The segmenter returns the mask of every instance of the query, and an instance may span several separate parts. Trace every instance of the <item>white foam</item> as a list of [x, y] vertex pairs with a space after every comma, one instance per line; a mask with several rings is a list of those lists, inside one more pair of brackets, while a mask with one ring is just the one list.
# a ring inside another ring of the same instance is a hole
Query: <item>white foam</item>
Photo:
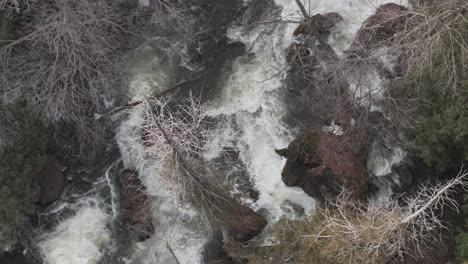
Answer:
[[286, 202], [291, 202], [299, 205], [304, 208], [306, 212], [311, 212], [314, 207], [314, 200], [303, 192], [300, 188], [291, 188], [286, 186], [281, 179], [281, 173], [285, 160], [276, 154], [274, 148], [285, 148], [293, 138], [294, 129], [287, 126], [281, 120], [287, 111], [281, 100], [281, 81], [285, 74], [286, 66], [285, 52], [292, 40], [292, 33], [296, 25], [286, 24], [279, 24], [275, 25], [260, 25], [256, 28], [247, 32], [241, 27], [229, 28], [228, 35], [231, 39], [245, 43], [249, 51], [256, 54], [253, 59], [247, 58], [248, 55], [238, 59], [233, 64], [233, 72], [226, 81], [220, 96], [209, 109], [207, 114], [213, 116], [230, 116], [234, 119], [238, 132], [231, 140], [236, 142], [241, 157], [256, 188], [259, 192], [259, 199], [251, 206], [255, 209], [264, 209], [268, 212], [270, 221], [275, 221], [291, 211], [283, 208]]
[[97, 264], [103, 255], [104, 249], [110, 242], [110, 231], [107, 227], [111, 217], [102, 209], [97, 206], [95, 202], [91, 202], [82, 204], [80, 209], [76, 211], [75, 215], [61, 222], [52, 232], [44, 234], [41, 238], [39, 244], [40, 251], [46, 264]]
[[[291, 212], [283, 208], [287, 201], [302, 206], [308, 214], [313, 211], [314, 200], [298, 188], [290, 188], [285, 186], [281, 179], [281, 171], [285, 161], [274, 152], [274, 148], [285, 148], [295, 136], [295, 130], [281, 121], [286, 109], [281, 100], [281, 81], [286, 67], [285, 50], [293, 41], [293, 32], [298, 25], [291, 23], [278, 24], [260, 24], [255, 28], [247, 32], [242, 28], [230, 28], [228, 34], [231, 39], [244, 42], [255, 57], [251, 59], [245, 56], [235, 61], [233, 66], [234, 70], [226, 81], [219, 99], [214, 101], [208, 110], [208, 115], [220, 117], [229, 116], [234, 119], [238, 134], [221, 134], [217, 140], [229, 140], [236, 143], [241, 157], [255, 186], [260, 192], [258, 201], [251, 205], [255, 209], [265, 208], [272, 222]], [[149, 240], [135, 245], [133, 256], [127, 258], [128, 262], [141, 264], [160, 263], [201, 263], [201, 250], [208, 238], [207, 232], [199, 223], [201, 217], [197, 211], [181, 204], [177, 192], [146, 162], [142, 146], [137, 143], [138, 128], [141, 124], [141, 107], [137, 106], [131, 110], [129, 119], [120, 126], [117, 138], [125, 166], [138, 169], [142, 180], [152, 198], [155, 233]], [[107, 227], [112, 216], [99, 207], [97, 202], [80, 204], [75, 215], [61, 222], [54, 231], [44, 234], [40, 239], [39, 247], [47, 264], [91, 264], [98, 263], [110, 241], [110, 231]], [[337, 26], [329, 41], [338, 54], [348, 47], [362, 22], [375, 11], [376, 6], [387, 1], [357, 0], [312, 0], [306, 7], [311, 10], [311, 14], [331, 12], [338, 12], [344, 17], [345, 22]], [[156, 89], [167, 86], [171, 78], [169, 69], [157, 58], [152, 58], [145, 64], [133, 68], [142, 73], [137, 74], [130, 86], [130, 95], [135, 100], [145, 97]], [[284, 6], [282, 16], [291, 19], [298, 19], [298, 9], [293, 0], [274, 0], [278, 4]], [[215, 157], [220, 148], [210, 150], [208, 157]], [[156, 72], [150, 71], [143, 69], [157, 69]]]
[[155, 170], [151, 163], [154, 162], [145, 158], [143, 146], [138, 141], [138, 129], [141, 123], [142, 106], [137, 106], [132, 109], [129, 119], [121, 124], [117, 138], [125, 166], [131, 168], [136, 168], [139, 172], [140, 178], [147, 189], [148, 194], [152, 196], [152, 205], [153, 223], [155, 227], [155, 234], [149, 239], [135, 245], [134, 252], [131, 258], [131, 263], [147, 264], [158, 263], [176, 264], [177, 260], [183, 263], [201, 263], [201, 254], [204, 245], [208, 238], [208, 235], [203, 225], [200, 225], [200, 215], [195, 209], [191, 209], [187, 204], [183, 205], [179, 198], [179, 193], [176, 186], [160, 175], [158, 170]]
[[[329, 38], [329, 43], [338, 55], [342, 55], [344, 50], [348, 49], [354, 38], [356, 33], [367, 18], [373, 14], [380, 5], [391, 2], [407, 6], [409, 2], [406, 0], [302, 0], [306, 9], [311, 16], [317, 14], [325, 14], [331, 12], [338, 12], [343, 18], [343, 22], [338, 23]], [[275, 0], [276, 3], [284, 7], [282, 14], [284, 18], [297, 20], [298, 15], [300, 18], [300, 13], [295, 0]]]

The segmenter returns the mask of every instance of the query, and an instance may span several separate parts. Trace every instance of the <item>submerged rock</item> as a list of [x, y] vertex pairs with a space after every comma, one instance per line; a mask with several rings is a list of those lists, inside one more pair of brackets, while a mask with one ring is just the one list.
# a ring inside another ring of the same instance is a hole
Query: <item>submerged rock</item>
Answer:
[[152, 222], [150, 198], [146, 191], [146, 187], [141, 182], [136, 171], [126, 169], [121, 173], [119, 178], [120, 198], [121, 220], [122, 222], [136, 238], [139, 241], [143, 241], [151, 237], [154, 232], [154, 227]]
[[66, 183], [66, 179], [62, 171], [62, 164], [56, 158], [51, 156], [47, 156], [46, 161], [41, 170], [38, 176], [38, 181], [40, 188], [40, 197], [39, 203], [44, 206], [49, 204], [59, 199], [63, 193]]
[[288, 186], [297, 186], [302, 188], [307, 194], [320, 201], [324, 201], [326, 197], [337, 195], [343, 187], [352, 193], [354, 197], [362, 196], [367, 190], [368, 175], [364, 164], [354, 156], [352, 151], [344, 144], [339, 141], [336, 136], [327, 134], [311, 129], [301, 134], [289, 144], [287, 152], [287, 161], [282, 173], [282, 180]]

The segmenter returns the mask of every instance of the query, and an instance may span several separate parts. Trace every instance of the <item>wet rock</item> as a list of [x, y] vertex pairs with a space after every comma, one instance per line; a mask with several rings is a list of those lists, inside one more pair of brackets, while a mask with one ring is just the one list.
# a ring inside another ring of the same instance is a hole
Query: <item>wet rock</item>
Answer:
[[26, 257], [27, 256], [24, 256], [22, 252], [6, 252], [2, 255], [4, 256], [0, 256], [0, 263], [9, 264], [9, 263], [14, 264], [33, 264], [34, 262]]
[[311, 65], [317, 66], [321, 61], [336, 60], [336, 55], [331, 47], [327, 43], [326, 39], [337, 22], [342, 21], [342, 17], [337, 13], [328, 13], [324, 15], [318, 14], [303, 22], [294, 32], [295, 40], [288, 52], [288, 62], [292, 64]]
[[358, 62], [356, 69], [360, 70], [368, 68], [370, 65], [374, 65], [381, 76], [390, 79], [404, 76], [408, 70], [410, 53], [404, 46], [399, 45], [395, 45], [396, 36], [405, 30], [407, 20], [412, 16], [406, 7], [393, 3], [388, 3], [378, 7], [374, 15], [370, 16], [362, 25], [349, 49], [344, 52], [345, 56], [344, 62], [349, 61]]
[[406, 7], [393, 3], [388, 3], [378, 7], [375, 14], [369, 17], [363, 24], [359, 31], [358, 31], [355, 39], [351, 46], [350, 53], [357, 53], [361, 56], [365, 57], [368, 51], [375, 48], [385, 46], [385, 42], [391, 41], [394, 36], [405, 29], [405, 24], [410, 15]]
[[238, 254], [237, 250], [242, 249], [242, 244], [247, 242], [259, 235], [268, 223], [264, 217], [250, 208], [246, 206], [234, 202], [230, 204], [232, 212], [234, 213], [221, 217], [221, 226], [222, 230], [215, 232], [211, 240], [204, 246], [203, 255], [204, 263], [235, 264], [247, 263], [247, 260], [243, 254]]
[[282, 173], [282, 180], [288, 186], [297, 186], [302, 188], [307, 194], [320, 201], [324, 201], [326, 197], [337, 195], [343, 187], [349, 191], [355, 197], [359, 197], [367, 192], [368, 175], [365, 167], [361, 161], [355, 157], [347, 145], [341, 143], [336, 136], [309, 129], [292, 141], [288, 147], [288, 156], [287, 161]]
[[289, 93], [285, 99], [288, 107], [288, 111], [311, 127], [321, 127], [327, 119], [331, 111], [328, 108], [328, 103], [336, 109], [336, 103], [320, 99], [327, 98], [336, 98], [336, 94], [342, 94], [346, 92], [349, 85], [344, 75], [338, 74], [334, 70], [339, 60], [339, 58], [333, 49], [328, 43], [327, 39], [334, 25], [342, 19], [337, 13], [330, 13], [323, 15], [318, 15], [314, 16], [299, 26], [296, 31], [294, 41], [288, 51], [287, 60], [289, 64], [288, 75], [286, 82]]
[[66, 179], [62, 171], [62, 164], [55, 158], [51, 156], [47, 156], [46, 161], [41, 170], [38, 176], [38, 181], [40, 188], [40, 197], [39, 203], [44, 206], [49, 204], [59, 199], [63, 192], [66, 184]]
[[287, 148], [283, 148], [285, 149], [275, 149], [275, 151], [279, 156], [283, 157], [287, 157]]
[[151, 237], [154, 232], [154, 227], [152, 222], [150, 198], [146, 191], [146, 187], [141, 182], [136, 171], [126, 169], [121, 173], [119, 178], [120, 198], [121, 219], [122, 223], [126, 226], [135, 238], [139, 241], [143, 241]]
[[232, 264], [236, 263], [234, 259], [230, 257], [224, 246], [222, 232], [215, 232], [211, 240], [204, 246], [203, 253], [203, 263], [208, 263], [208, 264], [212, 263], [221, 264]]
[[343, 18], [339, 14], [335, 12], [331, 12], [324, 15], [320, 14], [315, 15], [306, 20], [302, 23], [300, 25], [294, 32], [294, 37], [301, 34], [308, 35], [321, 36], [325, 37], [330, 34], [333, 27], [339, 22], [343, 21]]
[[435, 177], [435, 171], [418, 158], [408, 155], [402, 147], [385, 137], [377, 136], [369, 147], [368, 156], [367, 167], [370, 174], [369, 181], [381, 188], [388, 188], [395, 193], [403, 191], [418, 183], [423, 182]]
[[261, 233], [264, 227], [268, 224], [265, 218], [248, 207], [247, 206], [239, 205], [236, 209], [236, 213], [231, 216], [230, 219], [225, 219], [227, 233], [227, 237], [225, 239], [229, 241], [233, 241], [239, 243], [243, 243], [248, 241], [252, 239]]

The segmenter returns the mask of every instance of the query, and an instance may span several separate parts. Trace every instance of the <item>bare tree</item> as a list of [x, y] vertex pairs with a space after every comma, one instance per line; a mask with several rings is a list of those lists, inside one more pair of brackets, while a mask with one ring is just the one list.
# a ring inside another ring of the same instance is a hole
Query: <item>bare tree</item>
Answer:
[[48, 1], [28, 1], [29, 9], [20, 23], [20, 37], [14, 40], [5, 40], [0, 52], [2, 60], [1, 78], [2, 82], [1, 96], [3, 100], [10, 102], [14, 101], [18, 98], [26, 98], [39, 106], [42, 111], [46, 121], [62, 133], [61, 129], [69, 127], [67, 135], [77, 137], [79, 142], [87, 142], [81, 145], [93, 146], [105, 136], [106, 129], [103, 122], [96, 122], [93, 118], [93, 113], [100, 112], [105, 106], [105, 100], [110, 100], [118, 90], [117, 81], [119, 77], [117, 73], [117, 66], [124, 47], [122, 36], [126, 33], [120, 18], [109, 1], [46, 0]]
[[205, 110], [197, 98], [191, 96], [181, 101], [171, 100], [166, 97], [160, 98], [153, 97], [142, 102], [144, 109], [143, 115], [144, 119], [141, 131], [141, 143], [145, 148], [146, 154], [152, 161], [152, 167], [177, 186], [183, 198], [200, 207], [208, 220], [220, 220], [220, 213], [233, 202], [225, 185], [220, 166], [215, 161], [206, 157], [207, 152], [213, 147], [213, 136], [217, 133], [230, 133], [230, 130], [220, 127], [217, 123], [209, 121], [204, 115]]
[[[422, 250], [435, 242], [440, 242], [440, 232], [448, 226], [439, 218], [439, 209], [445, 206], [449, 206], [456, 210], [458, 206], [453, 195], [456, 187], [465, 186], [468, 172], [461, 170], [455, 178], [446, 183], [442, 183], [434, 186], [420, 185], [419, 189], [415, 196], [405, 198], [404, 207], [396, 198], [383, 208], [370, 203], [365, 206], [354, 203], [348, 201], [345, 196], [339, 197], [337, 201], [333, 202], [331, 207], [320, 211], [324, 220], [322, 221], [323, 228], [320, 233], [312, 234], [307, 234], [301, 237], [313, 243], [317, 242], [324, 246], [320, 254], [332, 254], [339, 263], [345, 263], [352, 259], [351, 263], [379, 263], [390, 258], [400, 259], [409, 254], [421, 254]], [[414, 255], [416, 259], [422, 255]]]
[[455, 201], [454, 194], [457, 187], [466, 187], [468, 172], [461, 170], [455, 178], [445, 183], [434, 186], [421, 185], [419, 190], [414, 196], [406, 198], [405, 204], [394, 199], [382, 208], [371, 203], [365, 204], [360, 203], [355, 200], [350, 200], [344, 192], [325, 207], [317, 209], [314, 215], [301, 220], [281, 220], [274, 228], [273, 244], [269, 246], [260, 246], [256, 248], [235, 249], [237, 254], [246, 256], [254, 263], [282, 263], [286, 262], [297, 263], [323, 263], [327, 264], [346, 263], [386, 263], [394, 261], [398, 263], [404, 257], [409, 255], [415, 258], [421, 258], [423, 250], [435, 244], [443, 246], [441, 232], [448, 226], [440, 218], [441, 207], [448, 206], [457, 210], [458, 206]]
[[56, 145], [64, 145], [70, 138], [75, 138], [80, 147], [97, 147], [108, 135], [109, 120], [93, 118], [95, 113], [104, 113], [109, 103], [118, 100], [122, 78], [119, 70], [122, 59], [133, 43], [132, 37], [138, 36], [151, 25], [165, 21], [175, 21], [182, 16], [180, 10], [183, 2], [176, 0], [150, 0], [146, 1], [130, 0], [115, 1], [103, 0], [47, 0], [43, 1], [27, 0], [23, 1], [13, 0], [0, 0], [0, 7], [10, 12], [15, 18], [18, 35], [15, 39], [5, 39], [0, 41], [0, 56], [2, 60], [0, 71], [0, 98], [6, 102], [12, 102], [20, 98], [26, 98], [37, 105], [55, 135], [50, 138], [65, 139]]

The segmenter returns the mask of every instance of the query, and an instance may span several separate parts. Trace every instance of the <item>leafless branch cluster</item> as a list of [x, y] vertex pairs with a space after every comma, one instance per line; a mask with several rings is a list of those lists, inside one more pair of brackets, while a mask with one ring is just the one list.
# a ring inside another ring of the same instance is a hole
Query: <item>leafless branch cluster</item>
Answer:
[[185, 17], [183, 13], [186, 7], [184, 2], [180, 0], [121, 0], [119, 3], [123, 8], [129, 12], [129, 16], [127, 17], [128, 23], [135, 31], [140, 31], [150, 29], [160, 24], [177, 23], [185, 23]]
[[94, 119], [94, 114], [106, 112], [104, 108], [112, 102], [118, 100], [122, 78], [119, 73], [119, 66], [125, 53], [130, 47], [132, 37], [140, 34], [148, 25], [173, 16], [182, 17], [179, 8], [182, 2], [175, 0], [150, 0], [146, 1], [128, 0], [119, 1], [99, 0], [47, 0], [43, 1], [27, 0], [0, 0], [0, 7], [8, 10], [16, 20], [14, 25], [17, 34], [10, 39], [3, 39], [0, 43], [0, 55], [2, 63], [0, 70], [0, 97], [5, 103], [13, 102], [19, 98], [25, 98], [38, 106], [46, 120], [56, 135], [52, 138], [76, 138], [80, 146], [97, 146], [108, 136], [108, 125], [104, 119]]
[[273, 240], [272, 246], [261, 246], [242, 249], [237, 253], [248, 258], [251, 263], [317, 263], [334, 264], [357, 263], [371, 264], [378, 263], [400, 263], [403, 258], [410, 257], [417, 259], [423, 257], [426, 250], [433, 250], [433, 246], [445, 247], [442, 233], [448, 226], [441, 218], [441, 212], [449, 207], [457, 210], [458, 206], [453, 195], [459, 187], [466, 187], [468, 172], [460, 169], [459, 174], [453, 179], [445, 183], [434, 186], [423, 185], [415, 195], [407, 198], [403, 203], [397, 197], [383, 207], [377, 206], [371, 202], [366, 204], [351, 200], [344, 190], [340, 196], [328, 201], [328, 205], [317, 209], [314, 215], [298, 220], [282, 220], [274, 226]]
[[445, 94], [449, 96], [458, 96], [464, 88], [461, 81], [464, 77], [462, 72], [468, 61], [468, 31], [466, 27], [468, 5], [466, 1], [451, 0], [447, 1], [429, 1], [425, 4], [420, 4], [413, 10], [409, 11], [409, 15], [405, 25], [405, 29], [394, 36], [393, 42], [387, 44], [402, 48], [405, 57], [404, 66], [407, 70], [404, 76], [390, 83], [389, 92], [385, 102], [386, 109], [392, 118], [398, 118], [402, 127], [410, 128], [414, 126], [414, 115], [417, 114], [418, 106], [430, 104], [430, 100], [423, 94], [429, 84], [425, 80], [431, 80], [430, 85], [439, 89], [441, 94]]
[[[179, 102], [166, 98], [152, 98], [143, 102], [144, 109], [144, 119], [141, 131], [141, 141], [145, 148], [146, 154], [153, 162], [154, 169], [174, 183], [183, 198], [199, 206], [206, 215], [207, 219], [218, 219], [223, 206], [227, 206], [232, 201], [224, 185], [224, 179], [220, 175], [219, 167], [213, 160], [206, 158], [206, 154], [214, 146], [212, 139], [215, 133], [219, 133], [222, 128], [215, 123], [208, 121], [204, 114], [205, 110], [197, 98], [191, 96]], [[222, 132], [229, 133], [229, 131]]]
[[406, 254], [411, 254], [410, 249], [415, 248], [418, 255], [413, 257], [421, 257], [421, 249], [432, 243], [440, 241], [440, 232], [447, 226], [439, 218], [440, 208], [447, 205], [457, 209], [457, 205], [453, 197], [454, 188], [458, 186], [465, 186], [468, 172], [461, 170], [457, 176], [449, 182], [433, 186], [422, 185], [415, 196], [407, 198], [404, 205], [395, 200], [390, 203], [383, 208], [370, 204], [363, 206], [348, 201], [344, 195], [340, 197], [328, 208], [321, 210], [323, 220], [320, 233], [303, 235], [302, 238], [311, 243], [319, 242], [323, 250], [320, 254], [331, 255], [340, 263], [379, 263], [386, 260], [390, 257], [400, 259]]
[[21, 97], [27, 98], [40, 107], [47, 122], [55, 127], [73, 127], [75, 136], [79, 137], [82, 142], [98, 142], [106, 130], [101, 123], [93, 122], [92, 114], [103, 108], [105, 99], [111, 98], [116, 93], [117, 73], [116, 66], [123, 47], [121, 38], [124, 33], [124, 28], [110, 2], [104, 0], [99, 1], [48, 0], [47, 1], [29, 2], [29, 10], [22, 22], [20, 28], [21, 35], [15, 40], [5, 40], [0, 52], [2, 60], [1, 77], [2, 85], [1, 96], [4, 101], [12, 102]]
[[273, 12], [276, 7], [273, 1], [267, 0], [256, 0], [249, 3], [242, 15], [238, 20], [238, 23], [242, 26], [249, 26], [254, 24], [263, 23], [275, 23], [270, 21], [269, 17]]
[[[289, 55], [291, 65], [290, 78], [296, 81], [298, 97], [310, 112], [323, 120], [332, 120], [344, 128], [343, 143], [351, 144], [358, 154], [365, 147], [369, 134], [377, 128], [385, 131], [401, 144], [410, 144], [400, 135], [407, 129], [414, 129], [417, 117], [423, 107], [431, 103], [427, 95], [427, 86], [432, 85], [441, 89], [442, 93], [457, 96], [463, 88], [460, 81], [464, 78], [463, 69], [468, 61], [468, 31], [466, 27], [468, 5], [466, 1], [452, 0], [448, 1], [423, 1], [416, 3], [412, 9], [390, 4], [378, 8], [375, 16], [369, 18], [358, 32], [356, 38], [350, 48], [344, 52], [343, 56], [337, 57], [327, 42], [327, 38], [320, 31], [327, 15], [310, 17], [303, 22], [312, 26], [311, 32], [299, 32], [296, 45]], [[385, 118], [375, 118], [377, 113]], [[424, 80], [435, 80], [429, 84]]]
[[[297, 89], [293, 91], [300, 102], [298, 106], [303, 106], [313, 119], [319, 119], [318, 125], [332, 122], [342, 127], [343, 134], [340, 139], [342, 143], [350, 146], [356, 154], [362, 154], [366, 148], [370, 131], [369, 119], [372, 112], [377, 110], [376, 105], [381, 92], [379, 75], [371, 61], [353, 59], [346, 57], [338, 58], [322, 36], [318, 35], [311, 38], [301, 39], [302, 43], [294, 48], [290, 54], [291, 66], [289, 73], [292, 85]], [[309, 51], [307, 47], [313, 47]]]
[[26, 9], [29, 9], [31, 4], [37, 0], [0, 0], [0, 10], [2, 9], [7, 11], [9, 14], [18, 13]]

